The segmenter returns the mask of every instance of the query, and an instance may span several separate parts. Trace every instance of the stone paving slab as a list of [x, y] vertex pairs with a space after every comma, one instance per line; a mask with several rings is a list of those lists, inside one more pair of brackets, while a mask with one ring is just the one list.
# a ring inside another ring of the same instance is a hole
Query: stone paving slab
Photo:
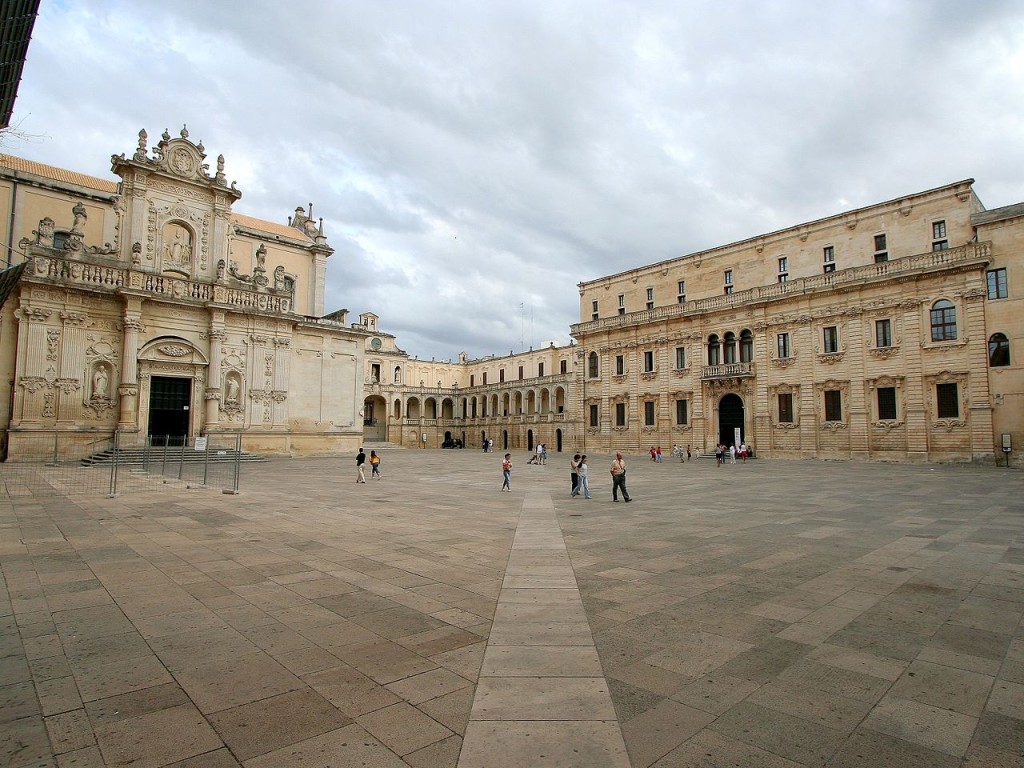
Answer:
[[516, 462], [511, 494], [500, 493], [500, 452], [394, 450], [384, 452], [385, 479], [354, 485], [350, 458], [277, 460], [243, 468], [241, 496], [166, 485], [116, 497], [0, 494], [0, 766], [101, 766], [479, 768], [494, 766], [830, 766], [1024, 766], [1024, 475], [1003, 468], [762, 460], [734, 465], [629, 460], [630, 505], [611, 503], [606, 456], [590, 457], [593, 499], [568, 498], [568, 455], [538, 467]]

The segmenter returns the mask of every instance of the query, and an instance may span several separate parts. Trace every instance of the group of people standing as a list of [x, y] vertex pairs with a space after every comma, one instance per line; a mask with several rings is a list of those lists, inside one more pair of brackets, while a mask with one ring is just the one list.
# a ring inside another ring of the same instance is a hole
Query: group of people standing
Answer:
[[730, 464], [735, 464], [738, 456], [744, 464], [747, 458], [752, 455], [752, 451], [748, 445], [741, 443], [738, 447], [734, 444], [727, 447], [723, 444], [717, 445], [715, 449], [716, 465], [720, 466], [725, 463], [727, 458]]
[[[570, 464], [571, 498], [577, 497], [582, 493], [584, 499], [590, 499], [591, 495], [589, 483], [589, 468], [586, 454], [573, 454]], [[617, 502], [620, 491], [625, 502], [630, 502], [631, 498], [626, 488], [626, 465], [621, 453], [616, 453], [616, 457], [611, 466], [612, 488], [613, 501]], [[511, 492], [510, 484], [512, 469], [512, 460], [511, 453], [506, 453], [503, 458], [502, 469], [503, 480], [501, 488], [501, 492]], [[534, 457], [527, 463], [534, 463]]]

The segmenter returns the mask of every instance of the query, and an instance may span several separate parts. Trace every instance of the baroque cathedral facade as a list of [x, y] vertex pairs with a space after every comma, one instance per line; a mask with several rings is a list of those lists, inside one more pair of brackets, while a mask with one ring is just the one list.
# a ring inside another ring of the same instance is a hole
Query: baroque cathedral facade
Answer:
[[10, 382], [0, 411], [7, 457], [28, 454], [30, 437], [60, 433], [85, 443], [115, 429], [126, 446], [167, 434], [183, 442], [218, 433], [241, 433], [245, 449], [292, 454], [353, 452], [363, 442], [432, 448], [456, 445], [530, 451], [543, 442], [550, 452], [645, 452], [652, 446], [707, 452], [717, 444], [748, 443], [760, 457], [989, 462], [1021, 466], [1019, 451], [1024, 443], [1024, 203], [986, 210], [966, 180], [579, 284], [580, 320], [571, 327], [572, 343], [471, 360], [427, 361], [410, 356], [371, 311], [349, 325], [345, 309], [325, 314], [324, 291], [330, 247], [312, 212], [298, 207], [285, 225], [245, 216], [232, 210], [241, 193], [225, 176], [222, 155], [211, 174], [204, 147], [183, 130], [173, 139], [166, 131], [151, 149], [144, 130], [133, 153], [110, 158], [116, 183], [0, 154], [0, 228], [11, 257], [0, 279], [0, 362]]
[[344, 311], [325, 316], [323, 306], [327, 261], [332, 252], [320, 226], [299, 207], [287, 226], [238, 214], [231, 209], [242, 194], [225, 175], [222, 155], [211, 174], [203, 143], [193, 143], [184, 127], [176, 138], [165, 131], [152, 148], [143, 130], [132, 153], [111, 156], [115, 182], [0, 154], [0, 201], [9, 268], [3, 273], [0, 319], [0, 364], [10, 385], [1, 393], [5, 456], [16, 459], [38, 450], [40, 435], [55, 435], [87, 445], [118, 431], [122, 447], [142, 445], [151, 439], [183, 443], [202, 435], [242, 432], [244, 448], [279, 453], [354, 451], [360, 445], [364, 331], [347, 326]]

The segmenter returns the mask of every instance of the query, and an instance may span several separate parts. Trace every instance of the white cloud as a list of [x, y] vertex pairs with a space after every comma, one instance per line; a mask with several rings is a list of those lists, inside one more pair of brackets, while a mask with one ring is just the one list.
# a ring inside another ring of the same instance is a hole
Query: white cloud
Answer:
[[336, 251], [329, 264], [326, 307], [375, 312], [409, 353], [446, 360], [463, 350], [479, 356], [568, 337], [568, 325], [579, 319], [577, 282], [972, 176], [983, 200], [994, 206], [1021, 201], [1022, 129], [1024, 10], [1010, 0], [980, 4], [902, 0], [845, 5], [804, 2], [761, 3], [496, 0], [488, 3], [298, 3], [184, 0], [174, 4], [120, 0], [67, 4], [43, 0], [14, 116], [25, 132], [44, 135], [40, 141], [8, 144], [5, 151], [108, 178], [110, 153], [131, 152], [139, 127], [156, 136], [185, 122], [243, 191], [238, 211], [283, 222], [296, 206], [312, 202]]

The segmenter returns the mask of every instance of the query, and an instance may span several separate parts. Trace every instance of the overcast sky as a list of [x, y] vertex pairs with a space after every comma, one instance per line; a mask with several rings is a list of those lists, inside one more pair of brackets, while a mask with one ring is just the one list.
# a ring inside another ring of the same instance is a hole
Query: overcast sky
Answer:
[[186, 123], [193, 141], [203, 140], [212, 161], [220, 153], [243, 195], [235, 211], [284, 223], [296, 206], [312, 202], [335, 253], [329, 260], [326, 310], [374, 311], [406, 351], [421, 358], [504, 354], [548, 342], [569, 343], [568, 326], [580, 318], [576, 283], [970, 177], [987, 208], [1024, 201], [1024, 5], [1016, 0], [861, 0], [850, 2], [523, 0], [366, 0], [215, 0], [42, 0], [12, 122], [27, 139], [6, 137], [0, 151], [111, 179], [109, 156], [134, 152], [140, 127], [153, 139]]

